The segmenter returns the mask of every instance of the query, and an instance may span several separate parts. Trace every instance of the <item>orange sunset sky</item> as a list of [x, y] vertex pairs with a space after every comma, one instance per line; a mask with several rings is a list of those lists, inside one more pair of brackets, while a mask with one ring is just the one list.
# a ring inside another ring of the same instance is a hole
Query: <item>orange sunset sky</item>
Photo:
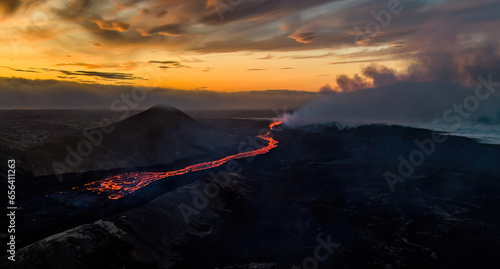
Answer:
[[[200, 89], [214, 91], [242, 91], [280, 89], [308, 91], [329, 90], [351, 90], [377, 84], [376, 77], [365, 68], [370, 67], [380, 73], [405, 74], [421, 65], [414, 57], [437, 54], [441, 51], [453, 53], [488, 43], [498, 30], [498, 4], [494, 1], [370, 1], [284, 0], [266, 1], [188, 0], [182, 1], [160, 0], [109, 0], [105, 1], [87, 0], [5, 0], [0, 3], [0, 76], [8, 78], [47, 79], [85, 83], [120, 85], [142, 85], [187, 90]], [[478, 8], [488, 11], [479, 15]], [[459, 58], [456, 65], [463, 66]], [[417, 79], [427, 78], [424, 74]]]

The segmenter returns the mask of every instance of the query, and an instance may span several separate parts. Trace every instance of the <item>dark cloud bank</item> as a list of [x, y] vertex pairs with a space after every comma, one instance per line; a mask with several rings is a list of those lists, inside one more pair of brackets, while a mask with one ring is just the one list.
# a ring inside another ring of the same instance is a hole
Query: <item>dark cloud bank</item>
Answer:
[[0, 100], [0, 109], [110, 109], [122, 108], [145, 109], [157, 104], [168, 104], [184, 110], [201, 109], [276, 109], [281, 110], [285, 106], [290, 109], [299, 108], [312, 99], [319, 97], [318, 93], [292, 91], [286, 90], [276, 90], [226, 93], [203, 90], [191, 90], [193, 91], [146, 87], [120, 86], [89, 84], [51, 80], [33, 80], [18, 78], [0, 78], [0, 92], [2, 96]]

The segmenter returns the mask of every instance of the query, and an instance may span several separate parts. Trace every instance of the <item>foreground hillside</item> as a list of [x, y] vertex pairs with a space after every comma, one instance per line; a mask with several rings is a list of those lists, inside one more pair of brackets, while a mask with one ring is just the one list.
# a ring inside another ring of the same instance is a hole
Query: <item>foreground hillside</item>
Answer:
[[[225, 182], [198, 171], [186, 184], [169, 190], [168, 180], [157, 182], [123, 200], [160, 193], [161, 189], [167, 190], [148, 203], [138, 205], [55, 234], [18, 250], [19, 261], [14, 264], [4, 260], [2, 266], [18, 268], [288, 268], [292, 266], [328, 268], [497, 268], [499, 246], [500, 176], [498, 171], [500, 147], [491, 145], [483, 145], [467, 138], [449, 137], [406, 180], [395, 185], [393, 193], [383, 174], [387, 171], [398, 172], [399, 155], [406, 157], [416, 148], [414, 140], [431, 138], [431, 131], [408, 128], [373, 125], [339, 131], [335, 127], [313, 126], [291, 130], [276, 130], [274, 136], [280, 143], [277, 148], [252, 160], [240, 160], [241, 170], [239, 175], [232, 174]], [[219, 185], [219, 194], [210, 196], [206, 205], [190, 213], [188, 223], [179, 206], [195, 207], [206, 186], [214, 183]], [[223, 168], [216, 168], [213, 173], [225, 172]]]

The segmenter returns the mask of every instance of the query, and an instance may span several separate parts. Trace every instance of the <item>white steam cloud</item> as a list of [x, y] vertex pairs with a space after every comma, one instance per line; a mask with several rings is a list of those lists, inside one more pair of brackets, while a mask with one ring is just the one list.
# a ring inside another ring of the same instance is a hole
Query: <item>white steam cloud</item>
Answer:
[[500, 82], [493, 81], [491, 77], [481, 77], [477, 87], [464, 87], [457, 84], [446, 82], [402, 82], [369, 89], [352, 92], [334, 92], [326, 94], [324, 98], [312, 101], [293, 113], [283, 116], [282, 120], [288, 127], [296, 127], [313, 124], [335, 123], [339, 126], [356, 126], [362, 124], [382, 123], [418, 127], [448, 132], [481, 139], [485, 142], [500, 143], [500, 86]]

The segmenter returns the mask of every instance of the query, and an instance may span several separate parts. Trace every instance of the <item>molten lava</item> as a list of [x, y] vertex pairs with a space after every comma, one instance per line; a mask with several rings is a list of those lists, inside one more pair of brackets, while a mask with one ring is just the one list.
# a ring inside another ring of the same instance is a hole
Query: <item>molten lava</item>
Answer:
[[[165, 178], [188, 173], [212, 168], [220, 166], [229, 161], [244, 158], [265, 154], [278, 145], [278, 141], [270, 137], [270, 131], [267, 133], [258, 137], [262, 139], [268, 141], [268, 145], [262, 148], [251, 151], [231, 155], [218, 160], [196, 164], [177, 170], [165, 172], [132, 172], [113, 176], [97, 181], [85, 184], [86, 189], [99, 194], [107, 194], [109, 199], [119, 199], [155, 181]], [[276, 126], [281, 124], [281, 122], [277, 121], [270, 124], [270, 130], [271, 130]]]

